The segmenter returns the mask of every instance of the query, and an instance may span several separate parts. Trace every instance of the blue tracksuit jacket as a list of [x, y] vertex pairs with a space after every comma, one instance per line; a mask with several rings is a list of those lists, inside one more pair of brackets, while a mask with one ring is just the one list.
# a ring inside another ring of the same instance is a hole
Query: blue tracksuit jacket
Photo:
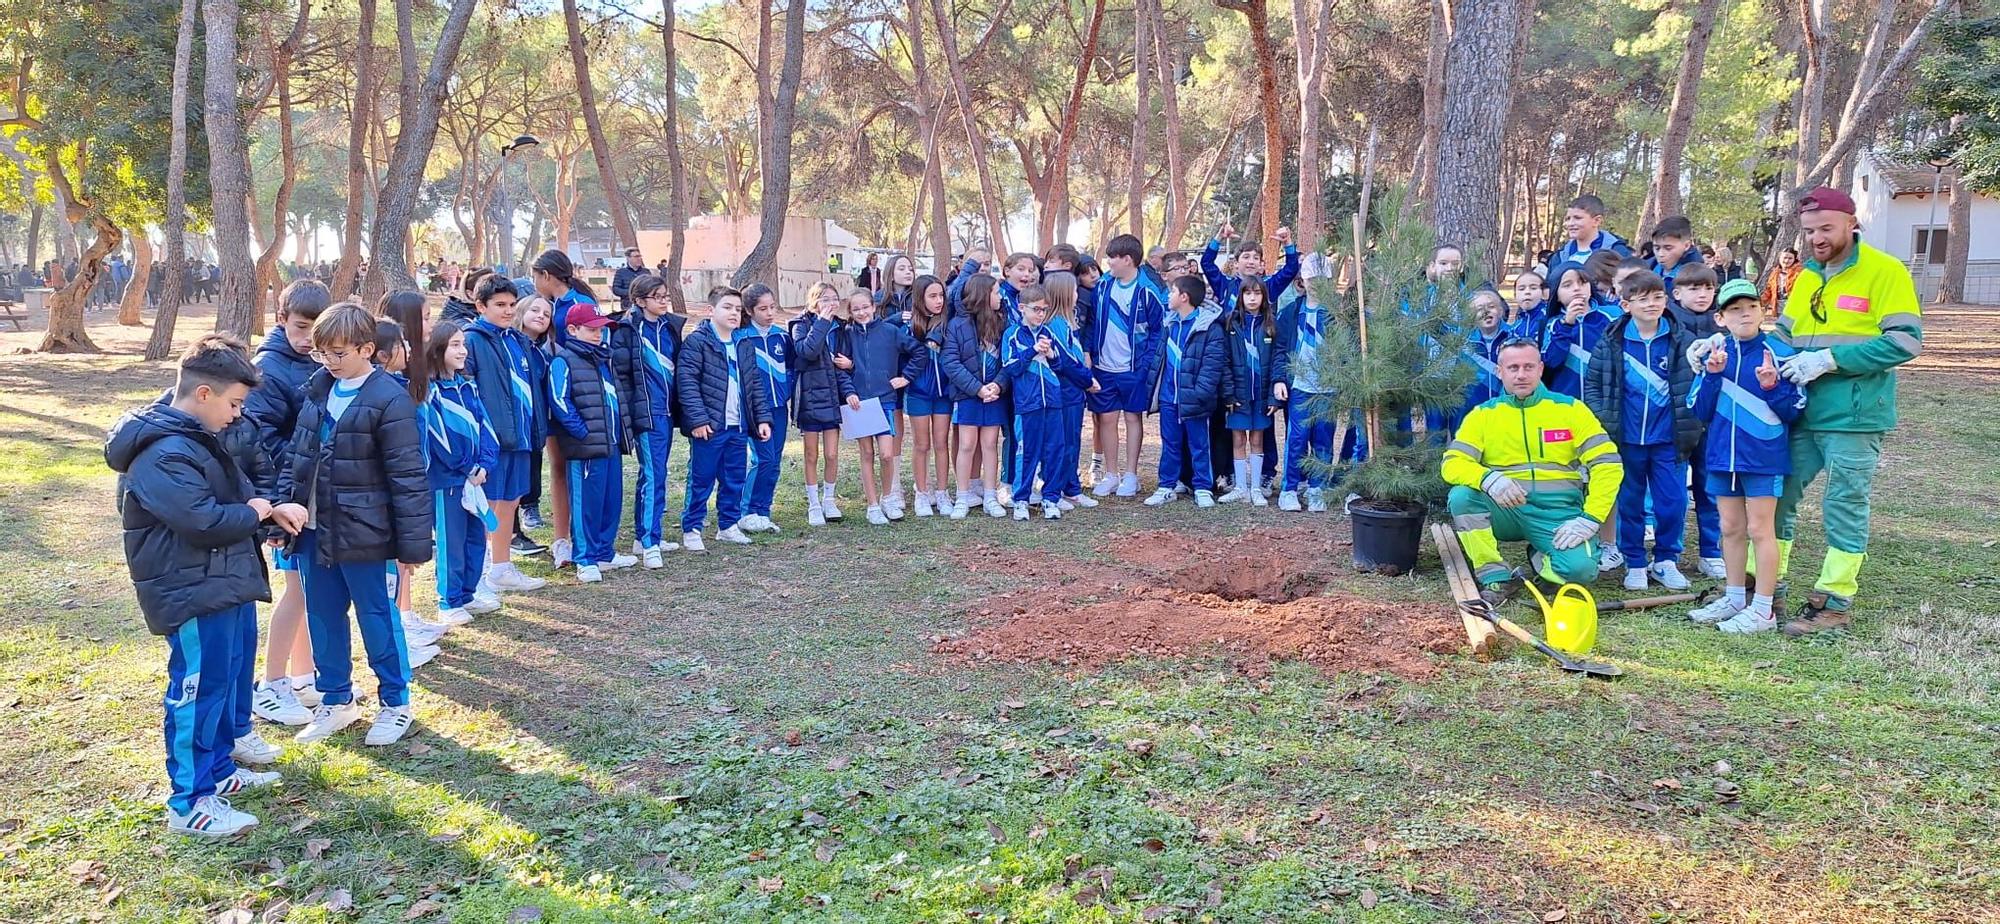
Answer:
[[[1211, 291], [1211, 296], [1221, 305], [1226, 313], [1235, 310], [1244, 277], [1223, 274], [1216, 260], [1220, 249], [1220, 241], [1211, 239], [1206, 246], [1200, 259], [1200, 266]], [[1278, 270], [1264, 278], [1268, 294], [1266, 310], [1278, 303], [1280, 298], [1298, 277], [1301, 265], [1301, 257], [1295, 245], [1287, 244], [1284, 248], [1283, 264]]]
[[1763, 362], [1765, 350], [1772, 347], [1768, 337], [1761, 332], [1750, 341], [1729, 341], [1725, 346], [1728, 356], [1722, 373], [1701, 372], [1690, 400], [1696, 417], [1707, 425], [1703, 454], [1708, 471], [1771, 475], [1790, 475], [1789, 426], [1803, 413], [1807, 394], [1781, 375], [1774, 390], [1765, 391], [1757, 379], [1756, 368]]
[[497, 463], [499, 446], [477, 389], [472, 380], [463, 376], [455, 376], [449, 379], [432, 380], [425, 403], [419, 409], [424, 431], [428, 482], [433, 491], [462, 487], [474, 469], [489, 470]]

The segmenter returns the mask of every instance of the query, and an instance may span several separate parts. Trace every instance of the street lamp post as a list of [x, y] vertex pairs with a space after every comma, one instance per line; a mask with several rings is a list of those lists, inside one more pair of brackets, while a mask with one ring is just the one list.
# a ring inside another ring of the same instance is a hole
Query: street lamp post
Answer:
[[513, 228], [513, 210], [510, 196], [507, 169], [509, 156], [514, 152], [524, 148], [539, 145], [539, 139], [532, 135], [523, 133], [510, 143], [502, 145], [500, 152], [502, 161], [498, 194], [501, 215], [500, 264], [511, 269], [512, 264]]

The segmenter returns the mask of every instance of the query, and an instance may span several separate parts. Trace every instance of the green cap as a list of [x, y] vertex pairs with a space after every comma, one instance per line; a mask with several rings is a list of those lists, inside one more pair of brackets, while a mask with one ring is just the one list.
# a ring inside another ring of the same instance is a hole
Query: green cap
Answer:
[[1728, 281], [1719, 290], [1716, 301], [1716, 305], [1718, 310], [1736, 299], [1747, 298], [1756, 301], [1760, 297], [1755, 284], [1747, 280], [1738, 278]]

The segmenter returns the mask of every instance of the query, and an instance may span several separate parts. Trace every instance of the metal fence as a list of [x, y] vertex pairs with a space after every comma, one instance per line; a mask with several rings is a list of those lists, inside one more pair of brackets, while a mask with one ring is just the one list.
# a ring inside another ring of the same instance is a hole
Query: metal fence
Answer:
[[[1973, 261], [1968, 263], [1962, 302], [1967, 304], [1986, 305], [2000, 305], [2000, 261]], [[1919, 259], [1910, 261], [1908, 265], [1922, 302], [1928, 304], [1934, 299], [1942, 281], [1944, 266]]]

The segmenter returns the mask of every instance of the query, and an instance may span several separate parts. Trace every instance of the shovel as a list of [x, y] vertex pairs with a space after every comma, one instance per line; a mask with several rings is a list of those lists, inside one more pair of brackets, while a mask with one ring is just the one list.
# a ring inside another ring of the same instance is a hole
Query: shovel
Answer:
[[1614, 679], [1623, 675], [1622, 669], [1614, 665], [1578, 660], [1548, 645], [1524, 628], [1494, 612], [1493, 608], [1482, 600], [1459, 601], [1459, 606], [1463, 612], [1487, 620], [1517, 640], [1534, 648], [1555, 662], [1565, 671], [1599, 679]]
[[1614, 612], [1638, 610], [1683, 603], [1704, 604], [1714, 597], [1717, 591], [1716, 585], [1711, 585], [1697, 593], [1687, 592], [1618, 601], [1605, 601], [1597, 604], [1597, 610], [1600, 614]]

